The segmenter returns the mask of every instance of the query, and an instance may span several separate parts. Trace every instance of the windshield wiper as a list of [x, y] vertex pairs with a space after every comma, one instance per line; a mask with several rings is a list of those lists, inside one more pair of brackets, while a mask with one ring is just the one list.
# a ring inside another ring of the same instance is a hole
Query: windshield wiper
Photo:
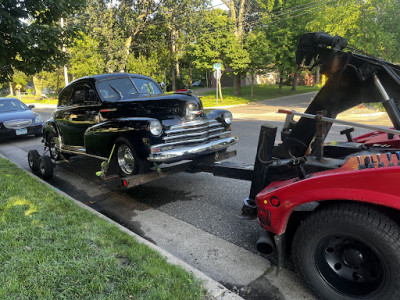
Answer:
[[120, 96], [120, 100], [124, 98], [123, 97], [122, 93], [113, 86], [110, 84], [108, 85]]

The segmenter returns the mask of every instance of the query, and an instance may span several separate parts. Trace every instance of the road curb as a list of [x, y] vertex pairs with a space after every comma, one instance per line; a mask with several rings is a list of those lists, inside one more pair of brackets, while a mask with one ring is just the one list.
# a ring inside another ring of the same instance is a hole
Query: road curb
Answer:
[[[207, 275], [161, 248], [147, 240], [139, 236], [133, 232], [114, 221], [82, 203], [64, 192], [53, 186], [39, 177], [31, 173], [15, 163], [11, 162], [15, 165], [29, 175], [37, 179], [64, 197], [72, 201], [79, 206], [112, 224], [122, 231], [135, 238], [138, 242], [143, 244], [158, 252], [161, 256], [165, 257], [168, 263], [182, 267], [185, 270], [193, 274], [197, 278], [202, 281], [202, 284], [211, 299], [220, 300], [238, 300], [243, 298], [228, 289], [224, 286]], [[0, 157], [12, 162], [9, 159], [0, 153]]]

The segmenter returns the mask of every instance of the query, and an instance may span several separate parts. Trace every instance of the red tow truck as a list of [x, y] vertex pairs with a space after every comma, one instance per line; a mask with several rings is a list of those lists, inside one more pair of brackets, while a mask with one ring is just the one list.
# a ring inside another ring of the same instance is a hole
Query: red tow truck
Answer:
[[[307, 284], [319, 298], [332, 300], [341, 299], [400, 299], [400, 232], [399, 228], [400, 186], [400, 66], [372, 57], [344, 51], [347, 43], [345, 38], [319, 33], [305, 33], [300, 39], [296, 53], [297, 64], [312, 68], [317, 66], [329, 79], [310, 104], [305, 113], [283, 110], [278, 111], [287, 115], [281, 135], [282, 143], [275, 145], [277, 127], [267, 124], [262, 126], [254, 168], [250, 196], [244, 201], [243, 214], [257, 216], [259, 223], [266, 231], [257, 242], [258, 251], [268, 255], [277, 253], [280, 267], [290, 252], [296, 269]], [[338, 114], [358, 104], [381, 101], [395, 128], [385, 128], [343, 121], [335, 119]], [[325, 143], [325, 138], [334, 122], [350, 126], [340, 132], [346, 135], [348, 141]], [[353, 138], [351, 133], [356, 126], [371, 129], [370, 133]], [[294, 121], [295, 114], [301, 117], [298, 121]]]

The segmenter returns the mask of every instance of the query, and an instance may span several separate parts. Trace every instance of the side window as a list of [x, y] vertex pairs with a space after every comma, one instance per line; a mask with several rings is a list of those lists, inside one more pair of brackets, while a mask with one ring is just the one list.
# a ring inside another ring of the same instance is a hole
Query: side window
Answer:
[[81, 105], [92, 104], [97, 102], [97, 99], [95, 91], [87, 84], [83, 84], [75, 87], [74, 90], [72, 98], [72, 103], [75, 105]]
[[132, 77], [132, 79], [140, 94], [145, 95], [155, 95], [162, 94], [162, 92], [156, 84], [152, 81], [140, 78], [136, 78]]
[[71, 97], [72, 93], [72, 87], [70, 87], [68, 88], [63, 90], [59, 98], [59, 102], [58, 106], [70, 106], [72, 105], [72, 101]]

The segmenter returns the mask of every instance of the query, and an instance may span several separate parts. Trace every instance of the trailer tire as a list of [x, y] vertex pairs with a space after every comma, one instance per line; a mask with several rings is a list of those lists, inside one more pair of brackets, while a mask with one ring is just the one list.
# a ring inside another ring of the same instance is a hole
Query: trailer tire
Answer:
[[347, 300], [354, 299], [383, 300], [400, 299], [400, 238], [399, 227], [393, 220], [377, 209], [367, 205], [348, 203], [325, 206], [313, 213], [305, 219], [296, 232], [292, 246], [292, 254], [296, 269], [306, 283], [319, 298], [330, 300], [343, 299]]
[[148, 162], [141, 159], [128, 139], [121, 137], [115, 141], [116, 147], [114, 157], [118, 172], [121, 177], [125, 177], [130, 176], [137, 174], [141, 174], [147, 172], [149, 168]]
[[39, 160], [39, 174], [43, 179], [47, 180], [51, 178], [52, 178], [53, 172], [53, 166], [52, 161], [50, 157], [46, 155], [42, 156], [41, 156]]
[[39, 170], [39, 162], [40, 156], [37, 150], [30, 150], [28, 153], [28, 162], [29, 166], [33, 173]]

